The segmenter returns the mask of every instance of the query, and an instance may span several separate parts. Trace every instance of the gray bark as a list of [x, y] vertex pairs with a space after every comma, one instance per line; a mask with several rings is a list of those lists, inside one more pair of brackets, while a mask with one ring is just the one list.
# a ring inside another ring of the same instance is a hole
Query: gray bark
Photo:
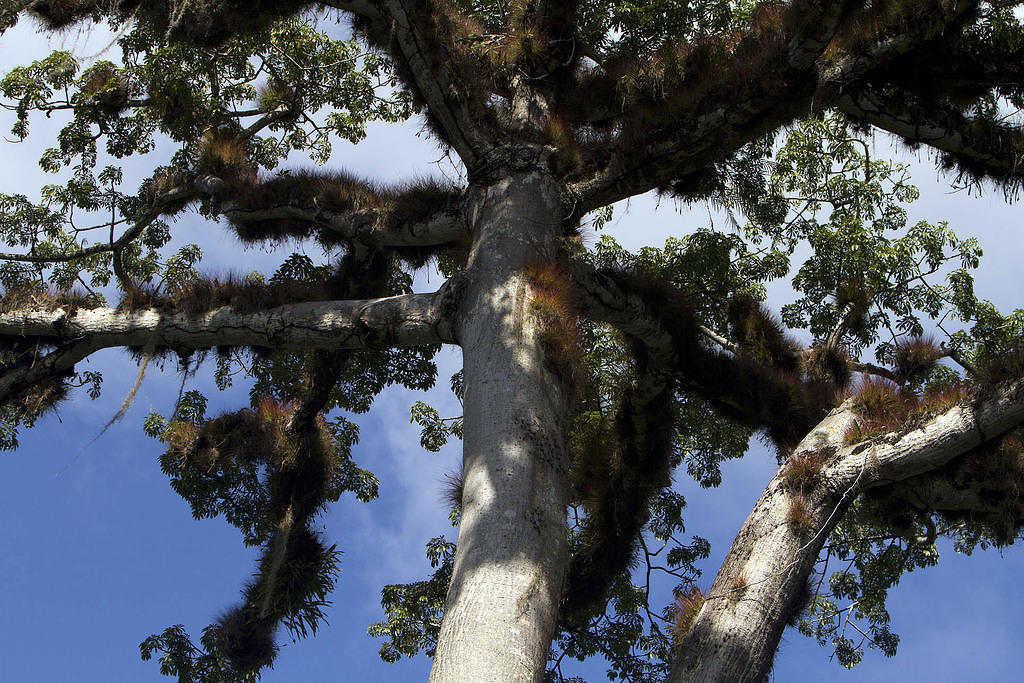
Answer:
[[170, 314], [154, 309], [128, 311], [106, 308], [67, 310], [16, 310], [0, 314], [0, 336], [26, 337], [60, 347], [30, 364], [9, 368], [0, 376], [0, 401], [31, 384], [72, 370], [77, 362], [104, 348], [130, 346], [150, 348], [167, 347], [179, 350], [197, 350], [223, 345], [252, 346], [299, 350], [318, 349], [329, 350], [450, 343], [455, 342], [451, 313], [455, 307], [459, 289], [457, 281], [451, 281], [437, 293], [407, 295], [362, 301], [329, 301], [292, 304], [254, 313], [240, 313], [226, 306], [198, 316]]
[[[688, 632], [678, 642], [669, 680], [673, 683], [721, 681], [758, 682], [767, 675], [780, 639], [825, 541], [851, 502], [866, 489], [905, 480], [936, 469], [1024, 422], [1024, 380], [989, 391], [970, 404], [957, 405], [913, 428], [854, 445], [843, 445], [843, 436], [855, 417], [850, 401], [833, 411], [794, 449], [795, 454], [810, 451], [826, 452], [830, 457], [813, 488], [799, 492], [786, 484], [785, 467], [772, 479], [737, 536], [704, 603]], [[802, 524], [794, 524], [789, 517], [790, 505], [799, 496], [808, 515]]]
[[168, 313], [155, 309], [128, 311], [102, 307], [93, 309], [17, 310], [0, 314], [0, 335], [21, 336], [56, 342], [88, 340], [96, 348], [155, 345], [186, 349], [202, 349], [220, 345], [263, 346], [286, 349], [351, 349], [388, 346], [411, 346], [454, 342], [454, 331], [448, 315], [454, 303], [454, 287], [447, 287], [436, 293], [403, 295], [372, 300], [325, 301], [291, 304], [253, 313], [241, 313], [229, 307], [222, 307], [197, 316]]
[[[668, 680], [673, 682], [760, 681], [769, 669], [780, 637], [831, 527], [841, 518], [840, 499], [817, 490], [804, 503], [813, 521], [800, 530], [787, 522], [788, 508], [797, 492], [786, 490], [781, 470], [768, 485], [735, 540], [689, 632], [678, 641], [672, 668]], [[835, 447], [842, 443], [843, 435], [853, 419], [852, 411], [840, 409], [827, 416], [793, 452]]]
[[537, 172], [517, 175], [478, 192], [471, 200], [474, 238], [457, 335], [463, 348], [465, 380], [464, 487], [462, 515], [453, 574], [430, 681], [435, 683], [539, 681], [543, 675], [558, 611], [568, 559], [566, 516], [568, 483], [566, 438], [567, 400], [563, 383], [548, 367], [540, 337], [542, 322], [531, 308], [530, 286], [523, 270], [528, 266], [555, 260], [563, 206], [553, 180]]

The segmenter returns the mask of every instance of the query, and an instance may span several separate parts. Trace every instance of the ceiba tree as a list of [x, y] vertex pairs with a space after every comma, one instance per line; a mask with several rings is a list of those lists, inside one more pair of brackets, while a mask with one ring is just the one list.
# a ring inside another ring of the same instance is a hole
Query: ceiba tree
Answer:
[[[310, 526], [319, 511], [347, 491], [370, 500], [377, 483], [350, 458], [356, 428], [335, 409], [359, 412], [391, 382], [422, 389], [434, 383], [432, 356], [442, 343], [461, 346], [464, 368], [454, 380], [465, 414], [451, 422], [423, 404], [415, 408], [428, 448], [461, 435], [465, 464], [451, 491], [458, 544], [431, 544], [436, 574], [425, 582], [385, 589], [384, 657], [430, 652], [435, 681], [527, 681], [561, 677], [561, 658], [603, 654], [617, 673], [635, 680], [758, 681], [767, 674], [784, 627], [804, 615], [801, 629], [834, 646], [841, 662], [854, 663], [862, 645], [843, 628], [853, 619], [870, 642], [890, 654], [896, 647], [884, 607], [885, 591], [905, 570], [934, 562], [934, 540], [943, 534], [965, 547], [1011, 543], [1020, 531], [1024, 405], [1020, 315], [1004, 316], [972, 294], [979, 249], [941, 225], [908, 224], [903, 204], [915, 197], [903, 168], [871, 157], [863, 141], [873, 127], [930, 149], [958, 179], [1017, 189], [1024, 141], [1012, 115], [1021, 105], [1024, 33], [1010, 2], [923, 0], [658, 3], [430, 0], [6, 0], [1, 19], [8, 28], [26, 11], [52, 29], [106, 19], [118, 28], [122, 59], [85, 68], [64, 52], [9, 72], [0, 87], [23, 138], [34, 113], [65, 115], [67, 123], [41, 164], [67, 181], [42, 188], [40, 200], [4, 194], [0, 385], [5, 446], [75, 385], [100, 386], [96, 373], [76, 373], [76, 364], [102, 348], [125, 347], [141, 362], [177, 355], [187, 376], [196, 352], [217, 350], [219, 380], [241, 364], [255, 379], [251, 407], [208, 418], [203, 395], [184, 391], [171, 417], [151, 416], [146, 430], [166, 446], [160, 463], [197, 516], [225, 515], [264, 555], [239, 604], [192, 642], [179, 627], [149, 638], [142, 652], [181, 680], [250, 680], [274, 659], [276, 630], [315, 631], [336, 575], [336, 554]], [[683, 500], [669, 486], [678, 466], [707, 486], [717, 484], [721, 459], [742, 455], [754, 431], [776, 446], [780, 464], [705, 595], [693, 588], [694, 562], [707, 554], [706, 543], [681, 544]], [[332, 135], [358, 141], [368, 120], [402, 120], [414, 111], [465, 172], [461, 186], [429, 180], [387, 187], [345, 171], [272, 170], [295, 149], [327, 162]], [[582, 224], [606, 220], [612, 203], [654, 190], [686, 202], [715, 201], [744, 222], [728, 232], [702, 230], [633, 255], [606, 239], [588, 249], [578, 239]], [[325, 248], [325, 264], [294, 255], [274, 274], [202, 279], [193, 245], [170, 252], [171, 218], [192, 207], [254, 244], [314, 240]], [[680, 579], [676, 601], [660, 613], [630, 575], [639, 558], [656, 559], [661, 546], [666, 569]], [[791, 280], [800, 298], [782, 310], [782, 321], [811, 341], [797, 345], [761, 303], [764, 282], [787, 275], [797, 245], [808, 256]], [[116, 160], [161, 146], [176, 150], [133, 191], [126, 191]], [[432, 261], [448, 278], [435, 293], [411, 293], [409, 271]], [[965, 323], [940, 343], [924, 338], [922, 318], [952, 315]], [[334, 16], [347, 21], [355, 40], [335, 40], [320, 29]], [[845, 559], [845, 570], [829, 571], [828, 558]]]

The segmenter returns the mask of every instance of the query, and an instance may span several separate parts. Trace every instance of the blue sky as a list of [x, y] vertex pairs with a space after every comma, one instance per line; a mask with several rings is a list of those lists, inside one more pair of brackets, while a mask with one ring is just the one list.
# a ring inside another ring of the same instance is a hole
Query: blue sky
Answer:
[[[106, 351], [79, 368], [104, 371], [104, 394], [97, 402], [79, 393], [31, 432], [23, 432], [21, 449], [0, 457], [0, 587], [1, 681], [161, 681], [156, 665], [139, 661], [137, 645], [145, 636], [182, 622], [194, 636], [220, 611], [232, 605], [254, 566], [255, 550], [244, 548], [236, 531], [220, 520], [192, 521], [186, 504], [171, 491], [157, 464], [160, 446], [142, 435], [141, 421], [151, 410], [168, 414], [178, 393], [179, 377], [151, 368], [127, 417], [89, 444], [120, 406], [138, 372], [120, 351]], [[284, 646], [275, 669], [264, 675], [264, 681], [423, 681], [430, 664], [425, 658], [387, 666], [375, 656], [379, 643], [365, 636], [366, 626], [382, 617], [378, 597], [383, 584], [421, 579], [430, 571], [422, 550], [428, 538], [450, 530], [441, 500], [442, 475], [458, 467], [457, 446], [433, 455], [422, 451], [407, 412], [414, 400], [428, 400], [448, 416], [459, 409], [447, 389], [447, 377], [459, 366], [458, 352], [447, 349], [441, 360], [438, 387], [426, 396], [402, 390], [385, 391], [370, 414], [357, 417], [363, 437], [354, 457], [381, 479], [381, 499], [367, 505], [345, 498], [321, 519], [328, 538], [345, 553], [329, 626], [316, 638]], [[828, 661], [828, 652], [793, 631], [787, 631], [775, 670], [775, 681], [1000, 681], [1020, 678], [1014, 644], [1023, 627], [1018, 592], [1022, 553], [1015, 548], [962, 558], [946, 548], [939, 567], [907, 575], [889, 599], [894, 628], [902, 637], [899, 655], [890, 661], [871, 651], [851, 673]], [[947, 220], [963, 235], [978, 234], [986, 251], [977, 279], [979, 292], [1006, 309], [1019, 306], [1020, 212], [993, 194], [979, 199], [948, 193], [926, 161], [917, 176], [924, 197], [911, 208], [911, 220]], [[774, 459], [757, 446], [741, 461], [727, 463], [723, 487], [703, 492], [680, 474], [677, 484], [688, 498], [688, 530], [711, 539], [714, 553], [705, 568], [708, 585], [728, 544], [773, 471]], [[441, 155], [432, 143], [416, 135], [417, 125], [374, 127], [367, 142], [357, 147], [339, 143], [334, 158], [368, 176], [385, 179], [451, 171], [435, 164]], [[607, 231], [629, 247], [662, 243], [667, 236], [691, 231], [711, 218], [702, 210], [681, 213], [668, 201], [640, 198], [620, 207]], [[218, 226], [207, 226], [187, 216], [172, 228], [205, 247], [208, 265], [215, 271], [271, 269], [280, 257], [242, 248]], [[44, 180], [36, 165], [39, 147], [56, 124], [43, 121], [26, 144], [5, 146], [0, 191], [33, 193]], [[42, 50], [43, 41], [25, 26], [0, 38], [0, 70], [4, 71]], [[91, 56], [104, 47], [103, 36], [70, 33], [53, 44]], [[247, 402], [246, 386], [238, 386], [222, 394], [210, 390], [212, 411], [236, 409]], [[604, 680], [600, 664], [582, 668], [589, 682]], [[438, 276], [422, 275], [417, 286], [428, 291], [440, 283]], [[785, 288], [775, 288], [771, 302], [776, 310], [785, 300]], [[890, 153], [889, 143], [878, 142], [876, 154]]]

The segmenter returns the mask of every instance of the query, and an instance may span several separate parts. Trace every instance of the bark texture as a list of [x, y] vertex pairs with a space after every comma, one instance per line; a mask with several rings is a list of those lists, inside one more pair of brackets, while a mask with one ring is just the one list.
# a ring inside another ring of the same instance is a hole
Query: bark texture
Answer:
[[[811, 486], [795, 486], [784, 465], [772, 479], [737, 536], [704, 603], [687, 633], [677, 641], [677, 651], [669, 678], [672, 683], [718, 681], [756, 682], [764, 679], [770, 668], [784, 628], [796, 607], [822, 547], [847, 508], [859, 494], [872, 487], [901, 482], [936, 469], [1016, 427], [1024, 420], [1024, 382], [1018, 381], [988, 390], [972, 402], [957, 405], [914, 426], [855, 445], [844, 445], [844, 435], [856, 417], [850, 400], [831, 413], [795, 448], [792, 459], [812, 454], [825, 460], [817, 481]], [[794, 506], [799, 506], [802, 512], [794, 515]]]
[[524, 271], [530, 265], [550, 262], [556, 257], [561, 203], [555, 184], [546, 176], [536, 172], [518, 175], [479, 191], [473, 198], [472, 224], [475, 237], [465, 295], [460, 310], [458, 336], [463, 349], [465, 378], [464, 497], [454, 570], [430, 680], [435, 683], [454, 681], [537, 681], [542, 678], [555, 625], [568, 557], [566, 515], [568, 483], [566, 389], [548, 364], [542, 338], [543, 322], [531, 305], [530, 285]]
[[[842, 517], [841, 507], [849, 502], [827, 490], [815, 490], [807, 494], [787, 489], [784, 471], [780, 471], [768, 485], [737, 536], [690, 630], [677, 644], [677, 652], [668, 680], [674, 682], [761, 681], [770, 668], [778, 642], [829, 531]], [[795, 452], [837, 448], [854, 417], [852, 411], [840, 408], [826, 417], [797, 448]], [[800, 495], [810, 519], [798, 526], [788, 522], [790, 506]]]
[[454, 329], [448, 316], [453, 306], [457, 287], [449, 286], [439, 293], [406, 295], [370, 300], [327, 301], [291, 304], [252, 313], [241, 313], [228, 307], [222, 307], [201, 315], [169, 314], [156, 309], [125, 311], [109, 308], [66, 310], [20, 310], [0, 314], [0, 334], [15, 337], [21, 336], [56, 342], [88, 339], [96, 349], [115, 346], [152, 345], [189, 349], [209, 348], [218, 345], [269, 346], [285, 349], [335, 349], [451, 343], [454, 339]]

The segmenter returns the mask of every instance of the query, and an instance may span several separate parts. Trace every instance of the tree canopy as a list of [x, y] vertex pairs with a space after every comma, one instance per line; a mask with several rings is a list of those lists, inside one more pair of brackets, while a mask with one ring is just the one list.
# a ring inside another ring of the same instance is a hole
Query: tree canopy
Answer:
[[[197, 634], [175, 625], [144, 639], [141, 655], [180, 681], [254, 680], [274, 661], [283, 632], [297, 639], [316, 634], [339, 580], [339, 552], [316, 520], [343, 496], [369, 502], [379, 495], [378, 479], [360, 464], [358, 420], [385, 387], [431, 388], [441, 345], [461, 346], [464, 366], [449, 381], [464, 413], [450, 416], [421, 401], [410, 411], [426, 451], [463, 439], [464, 462], [446, 497], [458, 542], [441, 528], [426, 550], [434, 575], [384, 589], [382, 621], [368, 626], [387, 662], [425, 652], [436, 659], [431, 680], [571, 680], [562, 663], [600, 655], [621, 680], [761, 680], [788, 624], [820, 642], [843, 666], [854, 666], [870, 647], [892, 656], [898, 643], [885, 606], [888, 592], [904, 573], [936, 564], [939, 538], [963, 551], [1012, 544], [1020, 534], [1024, 475], [1023, 313], [999, 310], [973, 292], [981, 247], [943, 223], [913, 221], [906, 207], [918, 197], [906, 166], [879, 156], [871, 138], [882, 130], [914, 150], [925, 145], [952, 182], [1016, 197], [1021, 180], [1021, 26], [1012, 3], [903, 0], [888, 2], [581, 2], [118, 0], [8, 1], [0, 5], [0, 25], [7, 29], [28, 15], [51, 31], [86, 22], [107, 22], [119, 53], [85, 62], [66, 50], [8, 70], [0, 82], [0, 103], [14, 114], [12, 136], [25, 141], [44, 116], [62, 122], [38, 163], [55, 178], [35, 195], [0, 193], [0, 448], [16, 449], [19, 435], [76, 390], [99, 396], [103, 376], [82, 363], [101, 349], [123, 348], [140, 368], [120, 418], [151, 364], [177, 370], [182, 380], [172, 411], [145, 419], [161, 468], [196, 518], [224, 517], [261, 556], [238, 604]], [[771, 446], [778, 468], [711, 583], [699, 578], [710, 549], [672, 478], [718, 487], [724, 461], [743, 458], [755, 436]], [[397, 123], [416, 116], [456, 169], [385, 184], [338, 160], [337, 140], [359, 143], [372, 123]], [[707, 203], [723, 215], [717, 226], [684, 226], [661, 247], [628, 251], [607, 230], [620, 201], [649, 192], [686, 205]], [[211, 273], [178, 227], [192, 214], [248, 245], [276, 249], [271, 270]], [[244, 376], [250, 405], [217, 415], [199, 374], [223, 389]], [[435, 292], [414, 290], [415, 271], [441, 273]], [[789, 280], [791, 303], [766, 300], [771, 282]]]

